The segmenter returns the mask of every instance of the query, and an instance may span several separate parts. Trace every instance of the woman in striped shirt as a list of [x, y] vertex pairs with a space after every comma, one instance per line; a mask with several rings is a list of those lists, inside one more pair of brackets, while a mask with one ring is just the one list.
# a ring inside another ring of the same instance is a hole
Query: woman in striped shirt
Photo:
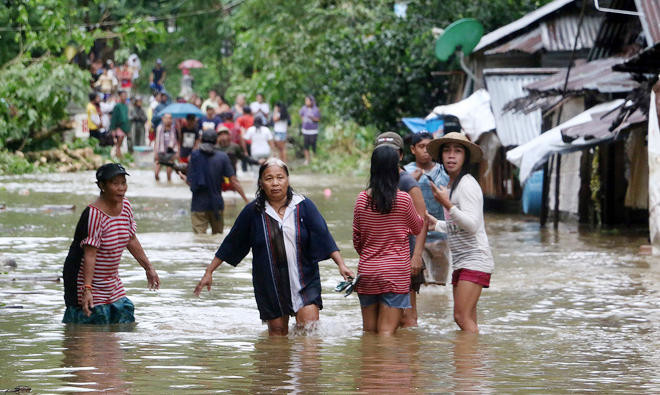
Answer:
[[118, 269], [123, 251], [126, 247], [145, 270], [149, 289], [159, 289], [159, 277], [146, 255], [136, 235], [136, 226], [130, 202], [124, 197], [127, 189], [126, 178], [128, 174], [122, 165], [110, 162], [100, 167], [96, 172], [97, 184], [101, 191], [99, 198], [84, 210], [78, 223], [70, 249], [64, 265], [63, 275], [64, 281], [66, 309], [63, 319], [63, 323], [101, 324], [124, 323], [134, 322], [133, 304], [126, 296], [123, 285], [118, 275]]
[[471, 163], [479, 163], [482, 156], [481, 148], [472, 142], [462, 133], [452, 132], [439, 139], [432, 141], [427, 147], [429, 154], [443, 164], [450, 178], [449, 183], [450, 189], [432, 184], [434, 198], [443, 206], [446, 220], [438, 220], [427, 214], [429, 230], [447, 233], [453, 266], [452, 280], [454, 301], [454, 319], [461, 329], [470, 332], [478, 333], [477, 316], [477, 304], [483, 288], [488, 288], [494, 264], [485, 229], [483, 211], [483, 196], [480, 185], [469, 173]]
[[367, 190], [359, 193], [354, 209], [353, 232], [353, 244], [359, 255], [358, 274], [360, 278], [356, 288], [360, 301], [363, 320], [363, 330], [383, 334], [393, 334], [399, 325], [404, 309], [411, 308], [410, 297], [411, 268], [408, 236], [419, 234], [423, 227], [423, 220], [416, 212], [411, 197], [406, 193], [398, 190], [399, 172], [399, 152], [386, 144], [375, 148], [371, 160], [370, 180]]

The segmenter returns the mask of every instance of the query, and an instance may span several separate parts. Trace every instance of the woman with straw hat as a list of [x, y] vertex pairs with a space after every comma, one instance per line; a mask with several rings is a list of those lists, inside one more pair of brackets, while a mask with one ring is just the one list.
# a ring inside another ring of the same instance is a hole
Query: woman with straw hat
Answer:
[[452, 279], [454, 302], [454, 319], [461, 329], [470, 332], [478, 333], [477, 316], [477, 304], [483, 288], [488, 288], [494, 264], [485, 229], [483, 211], [483, 194], [479, 184], [470, 174], [470, 165], [479, 163], [482, 157], [481, 148], [470, 141], [463, 133], [451, 132], [440, 138], [431, 142], [427, 147], [429, 154], [444, 166], [450, 178], [448, 188], [432, 185], [434, 198], [444, 207], [446, 221], [438, 220], [427, 213], [428, 229], [448, 233], [453, 268]]

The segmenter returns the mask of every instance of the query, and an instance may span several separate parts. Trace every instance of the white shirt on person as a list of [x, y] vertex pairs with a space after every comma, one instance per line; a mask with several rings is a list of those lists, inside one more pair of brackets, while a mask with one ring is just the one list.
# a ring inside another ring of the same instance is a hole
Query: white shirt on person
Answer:
[[261, 126], [258, 131], [255, 126], [250, 126], [252, 127], [248, 128], [244, 137], [247, 140], [251, 140], [251, 155], [256, 158], [261, 157], [269, 157], [271, 152], [270, 148], [269, 141], [273, 140], [273, 135], [269, 128], [265, 126]]
[[447, 233], [452, 257], [453, 270], [464, 268], [488, 273], [492, 273], [494, 266], [494, 262], [485, 229], [483, 210], [483, 195], [480, 185], [471, 175], [467, 174], [461, 178], [450, 199], [453, 206], [450, 210], [444, 209], [446, 221], [437, 221], [435, 231]]
[[265, 118], [267, 118], [270, 110], [269, 108], [269, 104], [265, 102], [260, 103], [256, 101], [250, 104], [250, 108], [253, 116], [255, 116], [255, 117], [260, 114]]

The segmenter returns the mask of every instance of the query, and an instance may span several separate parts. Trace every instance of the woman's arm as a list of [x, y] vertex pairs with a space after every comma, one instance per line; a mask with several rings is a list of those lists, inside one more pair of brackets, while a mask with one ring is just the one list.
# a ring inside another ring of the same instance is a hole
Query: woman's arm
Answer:
[[[467, 178], [461, 181], [461, 189], [456, 191], [457, 195], [456, 197], [460, 205], [460, 209], [452, 204], [449, 200], [447, 188], [442, 187], [438, 187], [432, 184], [434, 196], [449, 212], [453, 223], [461, 229], [471, 234], [476, 233], [482, 221], [483, 213], [483, 195], [479, 185], [476, 181], [470, 182]], [[450, 227], [446, 221], [438, 221], [435, 227], [435, 231], [448, 233]]]
[[83, 269], [83, 284], [82, 309], [85, 315], [89, 317], [94, 306], [93, 300], [92, 287], [97, 252], [98, 248], [88, 245], [83, 245], [84, 257], [82, 271]]
[[341, 256], [339, 251], [333, 251], [330, 256], [334, 261], [337, 265], [340, 273], [346, 281], [348, 276], [349, 277], [354, 278], [355, 276], [353, 272], [346, 266]]
[[213, 271], [217, 269], [221, 265], [223, 261], [218, 258], [219, 257], [214, 257], [211, 263], [207, 267], [205, 272], [202, 278], [199, 282], [195, 288], [194, 293], [197, 296], [199, 296], [203, 288], [206, 286], [208, 291], [210, 291], [212, 283], [212, 275]]
[[131, 254], [145, 270], [148, 282], [149, 289], [156, 290], [158, 289], [160, 284], [159, 277], [153, 266], [150, 262], [139, 241], [135, 234], [129, 241], [127, 245], [127, 249]]
[[[417, 275], [422, 270], [423, 266], [422, 254], [424, 247], [427, 231], [426, 226], [422, 226], [421, 230], [415, 237], [415, 245], [411, 260], [412, 275]], [[421, 218], [425, 219], [426, 207], [420, 187], [414, 187], [408, 191], [408, 192], [412, 199], [413, 204], [417, 213]]]

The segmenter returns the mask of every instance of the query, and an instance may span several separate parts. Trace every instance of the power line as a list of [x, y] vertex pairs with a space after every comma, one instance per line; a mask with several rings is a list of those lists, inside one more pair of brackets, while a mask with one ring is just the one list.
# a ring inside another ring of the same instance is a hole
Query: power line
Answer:
[[[157, 17], [138, 18], [128, 21], [111, 21], [88, 24], [82, 24], [72, 25], [72, 27], [77, 28], [95, 29], [97, 28], [122, 25], [133, 24], [141, 21], [154, 22], [187, 17], [205, 14], [212, 14], [221, 11], [229, 12], [246, 0], [237, 0], [223, 7], [200, 10], [180, 14]], [[0, 27], [0, 31], [4, 31], [17, 32], [26, 30], [26, 28], [21, 26], [14, 27]], [[42, 26], [36, 26], [34, 27], [30, 27], [30, 30], [39, 31], [47, 30], [47, 28]]]

